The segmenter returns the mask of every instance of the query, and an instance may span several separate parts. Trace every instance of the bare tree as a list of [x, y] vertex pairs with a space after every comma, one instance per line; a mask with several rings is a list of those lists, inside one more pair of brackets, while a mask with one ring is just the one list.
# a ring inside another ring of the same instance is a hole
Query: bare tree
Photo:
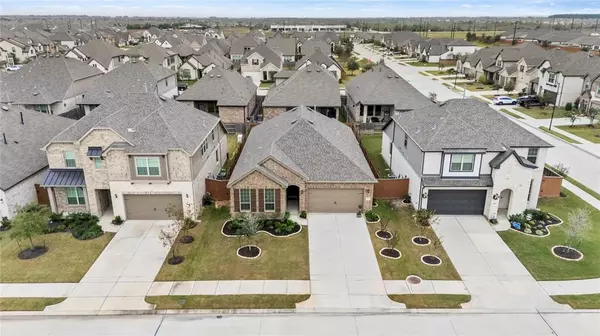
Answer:
[[162, 243], [164, 247], [169, 247], [171, 250], [172, 256], [169, 261], [175, 261], [180, 259], [177, 250], [177, 237], [179, 228], [174, 221], [167, 227], [162, 229], [159, 233], [159, 238]]
[[555, 171], [561, 176], [565, 177], [565, 179], [568, 175], [570, 170], [570, 168], [565, 165], [561, 162], [560, 162], [553, 166], [552, 166]]
[[574, 124], [580, 116], [577, 110], [571, 110], [565, 112], [566, 117], [570, 119], [571, 123], [571, 127], [574, 127]]
[[250, 251], [252, 248], [251, 243], [253, 238], [256, 236], [260, 228], [260, 221], [256, 216], [252, 215], [247, 215], [241, 223], [239, 228], [237, 234], [246, 238]]
[[567, 240], [565, 244], [569, 249], [573, 249], [576, 241], [578, 246], [579, 245], [587, 231], [591, 228], [590, 211], [587, 209], [582, 208], [578, 208], [570, 211], [568, 215], [568, 224], [566, 227]]
[[590, 120], [590, 127], [594, 127], [594, 121], [598, 116], [600, 114], [600, 110], [592, 107], [590, 107], [586, 113], [585, 112], [585, 116]]

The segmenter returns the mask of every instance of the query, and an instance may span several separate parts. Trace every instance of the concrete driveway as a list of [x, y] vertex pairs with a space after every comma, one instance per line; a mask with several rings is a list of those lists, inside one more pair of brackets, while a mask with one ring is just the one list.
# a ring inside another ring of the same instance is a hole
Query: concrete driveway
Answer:
[[433, 227], [468, 290], [472, 296], [471, 302], [465, 305], [471, 308], [501, 309], [530, 309], [534, 311], [539, 308], [558, 309], [567, 309], [566, 306], [560, 305], [553, 301], [513, 253], [483, 216], [439, 216], [439, 222]]
[[309, 214], [308, 220], [309, 230], [309, 251], [311, 290], [311, 298], [303, 303], [298, 304], [297, 308], [315, 309], [344, 308], [391, 308], [396, 307], [403, 308], [404, 304], [395, 304], [387, 296], [375, 254], [364, 219], [357, 218], [355, 214]]

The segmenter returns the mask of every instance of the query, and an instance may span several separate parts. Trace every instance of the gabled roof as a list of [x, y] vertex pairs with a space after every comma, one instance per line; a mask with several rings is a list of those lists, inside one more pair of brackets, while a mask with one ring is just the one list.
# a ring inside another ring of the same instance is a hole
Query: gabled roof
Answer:
[[163, 31], [162, 30], [158, 28], [153, 26], [153, 27], [148, 28], [147, 31], [152, 35], [156, 35], [154, 36], [160, 37], [163, 33]]
[[511, 156], [514, 156], [521, 165], [525, 167], [535, 169], [539, 167], [529, 161], [525, 158], [519, 156], [515, 150], [510, 148], [505, 151], [500, 153], [489, 162], [489, 167], [496, 169], [500, 168], [501, 164], [507, 159]]
[[79, 86], [72, 86], [75, 81], [86, 78], [100, 75], [103, 73], [98, 69], [90, 66], [76, 59], [67, 58], [60, 56], [47, 58], [39, 57], [33, 61], [24, 65], [19, 71], [12, 73], [0, 73], [0, 102], [12, 102], [16, 104], [51, 104], [83, 93], [86, 88]]
[[325, 53], [330, 54], [331, 46], [326, 42], [325, 41], [312, 39], [307, 41], [302, 44], [301, 49], [301, 54], [304, 55], [309, 55], [313, 53], [315, 49], [319, 49]]
[[166, 41], [172, 46], [174, 46], [183, 43], [183, 39], [174, 37], [172, 32], [167, 32], [160, 36], [157, 40], [158, 41], [162, 44]]
[[264, 58], [264, 62], [263, 67], [269, 63], [275, 66], [280, 69], [283, 63], [283, 55], [281, 52], [273, 50], [268, 46], [264, 44], [260, 44], [255, 47], [251, 49], [245, 54], [241, 60], [241, 63], [247, 63], [247, 57], [255, 53], [259, 55]]
[[320, 65], [325, 65], [328, 69], [332, 65], [334, 65], [343, 71], [343, 67], [332, 57], [328, 56], [322, 52], [320, 48], [316, 48], [312, 54], [305, 56], [296, 63], [296, 69], [300, 68], [304, 64], [308, 61], [312, 63]]
[[228, 58], [214, 52], [206, 52], [199, 55], [197, 54], [192, 56], [194, 59], [205, 67], [211, 64], [215, 64], [215, 66], [225, 69], [228, 69], [232, 67], [232, 61]]
[[164, 59], [177, 54], [169, 49], [163, 48], [159, 46], [154, 43], [144, 43], [146, 44], [141, 44], [134, 48], [129, 49], [127, 52], [128, 55], [133, 56], [141, 56], [147, 60], [151, 63], [159, 65], [163, 65]]
[[176, 99], [179, 101], [217, 101], [218, 106], [247, 106], [256, 93], [256, 87], [251, 80], [242, 77], [238, 72], [215, 68], [201, 78]]
[[263, 102], [263, 106], [268, 107], [291, 107], [303, 105], [311, 106], [332, 107], [340, 107], [341, 101], [338, 81], [326, 70], [315, 64], [311, 64], [306, 67], [296, 72], [289, 78], [281, 84], [271, 87], [266, 96]]
[[[46, 153], [41, 149], [49, 140], [75, 122], [74, 120], [30, 110], [14, 105], [0, 107], [0, 132], [4, 133], [8, 144], [0, 140], [0, 190], [7, 190], [33, 174], [48, 166]], [[21, 124], [21, 112], [23, 116], [23, 124]]]
[[192, 156], [201, 143], [220, 122], [219, 118], [177, 101], [161, 97], [152, 93], [123, 93], [114, 95], [113, 99], [104, 103], [52, 139], [49, 143], [58, 142], [74, 142], [80, 140], [85, 134], [94, 129], [110, 129], [121, 136], [127, 145], [121, 146], [129, 153], [165, 153], [170, 149], [180, 149]]
[[557, 62], [551, 62], [550, 64], [551, 68], [549, 70], [553, 72], [559, 72], [566, 76], [572, 76], [583, 77], [589, 74], [595, 74], [600, 73], [600, 57], [587, 57], [587, 53], [577, 53], [575, 54], [569, 55], [570, 57]]
[[504, 151], [510, 147], [553, 147], [535, 135], [505, 117], [484, 103], [474, 99], [451, 99], [440, 105], [436, 105], [394, 115], [386, 127], [392, 122], [396, 122], [415, 142], [424, 151], [440, 151], [452, 149], [478, 149], [488, 151]]
[[334, 119], [325, 116], [305, 106], [299, 106], [259, 125], [252, 128], [230, 178], [229, 186], [254, 171], [265, 172], [269, 175], [278, 175], [261, 165], [264, 161], [271, 159], [286, 167], [309, 182], [358, 182], [375, 183], [376, 181], [353, 133], [349, 127]]
[[220, 55], [225, 55], [226, 53], [217, 43], [217, 42], [213, 40], [208, 42], [198, 50], [194, 54], [200, 55], [204, 53], [210, 52], [214, 52]]
[[87, 56], [88, 59], [92, 59], [101, 64], [104, 68], [108, 68], [112, 59], [112, 58], [125, 55], [125, 51], [122, 50], [107, 42], [102, 40], [97, 39], [87, 42], [85, 45], [76, 47], [75, 48], [80, 51]]
[[286, 56], [295, 55], [296, 53], [296, 43], [295, 39], [291, 38], [286, 38], [279, 36], [273, 38], [267, 39], [266, 43], [268, 47], [276, 51], [278, 51], [282, 54]]
[[231, 54], [239, 55], [243, 55], [245, 50], [245, 48], [251, 48], [255, 47], [261, 43], [251, 34], [247, 34], [242, 37], [238, 39], [233, 40], [230, 51]]
[[376, 105], [380, 104], [389, 105], [394, 105], [396, 110], [411, 110], [434, 105], [430, 99], [423, 95], [409, 83], [407, 82], [394, 71], [381, 62], [370, 70], [360, 74], [345, 85], [347, 95], [350, 96], [355, 104], [361, 103], [367, 105]]
[[67, 41], [75, 41], [75, 37], [74, 39], [70, 34], [62, 32], [64, 33], [56, 33], [52, 35], [49, 36], [49, 39], [53, 41], [60, 41], [58, 42]]
[[196, 52], [192, 47], [187, 44], [183, 43], [181, 43], [171, 48], [171, 51], [179, 55], [180, 57], [185, 58], [192, 55]]
[[485, 68], [495, 63], [495, 60], [498, 55], [502, 51], [502, 47], [487, 47], [476, 51], [467, 58], [467, 63], [468, 61], [473, 68], [480, 62], [482, 63], [482, 67]]

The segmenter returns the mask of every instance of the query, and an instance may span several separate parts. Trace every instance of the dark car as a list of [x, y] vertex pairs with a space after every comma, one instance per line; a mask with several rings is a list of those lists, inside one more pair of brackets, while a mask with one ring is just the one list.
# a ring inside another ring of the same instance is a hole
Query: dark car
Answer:
[[188, 86], [189, 85], [185, 82], [178, 82], [178, 91], [183, 91], [187, 90]]
[[519, 105], [526, 107], [531, 107], [540, 106], [543, 104], [542, 103], [538, 97], [534, 95], [531, 95], [527, 96], [523, 96], [518, 98], [517, 100]]

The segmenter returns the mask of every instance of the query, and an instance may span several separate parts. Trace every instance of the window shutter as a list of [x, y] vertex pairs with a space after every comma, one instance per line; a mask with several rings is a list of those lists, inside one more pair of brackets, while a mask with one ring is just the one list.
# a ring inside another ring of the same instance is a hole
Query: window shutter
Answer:
[[256, 189], [250, 189], [251, 201], [251, 212], [256, 212], [256, 197], [257, 199], [256, 193]]
[[239, 212], [240, 210], [240, 202], [239, 204], [240, 198], [240, 193], [239, 189], [234, 189], [234, 210], [235, 212]]
[[281, 202], [280, 196], [281, 192], [281, 189], [275, 189], [275, 212], [281, 212], [281, 206], [280, 202]]
[[258, 189], [258, 212], [264, 212], [264, 189]]

